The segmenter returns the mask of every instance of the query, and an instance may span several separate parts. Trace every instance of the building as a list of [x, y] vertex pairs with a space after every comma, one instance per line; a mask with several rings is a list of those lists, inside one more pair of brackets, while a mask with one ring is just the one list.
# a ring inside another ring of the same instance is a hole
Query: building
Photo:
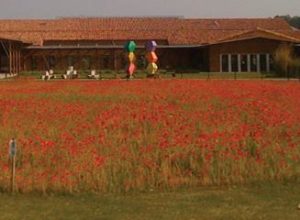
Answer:
[[50, 68], [61, 71], [66, 70], [68, 66], [73, 66], [79, 70], [95, 69], [100, 70], [109, 69], [120, 70], [125, 68], [126, 62], [123, 47], [127, 40], [134, 40], [138, 46], [136, 51], [138, 68], [142, 69], [145, 65], [144, 57], [145, 53], [144, 45], [147, 40], [155, 40], [158, 44], [157, 52], [159, 59], [158, 64], [161, 69], [207, 71], [216, 72], [271, 72], [273, 67], [273, 54], [280, 44], [285, 43], [291, 44], [295, 48], [295, 52], [299, 55], [300, 31], [290, 26], [287, 22], [280, 18], [270, 19], [186, 19], [178, 17], [154, 17], [146, 18], [65, 18], [49, 20], [0, 20], [0, 72], [15, 73], [22, 71], [42, 71]]

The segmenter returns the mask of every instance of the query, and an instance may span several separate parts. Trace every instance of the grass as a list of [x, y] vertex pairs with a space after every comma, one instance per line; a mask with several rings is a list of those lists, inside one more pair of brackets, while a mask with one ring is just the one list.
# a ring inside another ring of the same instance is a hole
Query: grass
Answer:
[[[245, 79], [265, 79], [280, 78], [284, 79], [287, 77], [281, 76], [280, 77], [273, 73], [268, 73], [246, 72], [226, 73], [216, 72], [212, 72], [182, 71], [173, 71], [159, 70], [160, 78], [166, 79], [170, 79], [174, 78], [179, 79], [218, 79], [222, 80]], [[122, 70], [118, 71], [110, 70], [101, 70], [101, 79], [126, 79], [126, 73]], [[41, 79], [42, 71], [28, 71], [19, 73], [18, 78], [26, 78]], [[142, 70], [138, 70], [135, 74], [135, 79], [143, 79], [147, 78], [147, 73]], [[79, 71], [79, 79], [88, 79], [89, 71]], [[64, 74], [64, 71], [60, 70], [55, 72], [56, 79], [61, 79], [61, 75]], [[293, 79], [297, 78], [300, 79], [298, 74], [296, 77], [289, 77]]]
[[110, 219], [181, 219], [246, 219], [300, 219], [300, 211], [296, 208], [300, 201], [300, 190], [299, 183], [277, 184], [273, 184], [267, 183], [260, 186], [242, 186], [227, 188], [202, 188], [172, 192], [166, 192], [162, 193], [158, 192], [135, 193], [123, 195], [115, 195], [111, 194], [101, 195], [90, 195], [86, 194], [74, 195], [50, 195], [44, 196], [31, 194], [19, 195], [0, 194], [0, 219], [32, 219]]
[[[212, 73], [206, 72], [173, 72], [169, 72], [162, 70], [160, 72], [160, 77], [163, 78], [168, 78], [191, 79], [260, 79], [268, 77], [268, 76], [262, 73], [228, 73], [210, 72]], [[118, 72], [111, 70], [103, 70], [102, 72], [101, 70], [101, 75], [102, 79], [108, 79], [125, 78], [127, 74], [123, 71], [118, 71]], [[19, 74], [19, 77], [30, 77], [38, 79], [42, 78], [41, 77], [41, 72], [37, 71], [33, 71], [35, 72], [23, 72]], [[140, 79], [144, 79], [148, 76], [147, 75], [144, 71], [138, 70], [135, 75], [135, 78]], [[88, 72], [85, 72], [79, 71], [80, 78], [83, 79], [87, 79]], [[63, 75], [63, 71], [59, 71], [55, 73], [60, 80], [61, 73]]]

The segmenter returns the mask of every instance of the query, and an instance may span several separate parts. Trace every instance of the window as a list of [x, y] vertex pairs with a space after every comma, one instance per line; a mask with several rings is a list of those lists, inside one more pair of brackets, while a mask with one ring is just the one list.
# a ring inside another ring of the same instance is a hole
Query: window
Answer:
[[141, 69], [145, 69], [146, 67], [146, 60], [144, 56], [142, 55], [137, 55], [137, 59], [136, 62], [137, 68]]
[[222, 54], [220, 57], [220, 68], [222, 72], [249, 72], [247, 71], [256, 72], [258, 71], [265, 72], [273, 71], [274, 65], [273, 56], [269, 54]]
[[110, 56], [103, 56], [101, 57], [100, 58], [100, 68], [105, 69], [109, 69], [110, 61]]
[[251, 54], [250, 57], [250, 68], [251, 72], [257, 72], [257, 55], [255, 54]]
[[86, 70], [91, 68], [91, 57], [87, 56], [82, 58], [83, 69], [85, 69]]
[[120, 56], [121, 64], [122, 68], [125, 68], [127, 64], [127, 60], [125, 56], [123, 55]]
[[274, 59], [273, 55], [269, 55], [269, 69], [271, 72], [275, 70], [274, 67], [275, 69], [274, 64]]
[[244, 72], [248, 72], [248, 56], [246, 54], [242, 54], [244, 55], [241, 55], [241, 71]]
[[266, 54], [261, 54], [259, 55], [260, 57], [260, 71], [263, 72], [267, 72], [267, 58]]
[[222, 72], [229, 72], [229, 56], [226, 54], [222, 54], [224, 55], [221, 55], [222, 70]]
[[76, 57], [72, 56], [68, 56], [67, 59], [67, 65], [70, 66], [74, 66], [76, 62]]
[[9, 60], [7, 56], [1, 56], [0, 61], [0, 65], [1, 71], [5, 72], [8, 71], [9, 64]]
[[33, 70], [37, 70], [37, 57], [32, 56], [31, 59], [31, 69]]
[[47, 65], [49, 69], [50, 69], [54, 68], [56, 64], [56, 60], [54, 56], [47, 56]]
[[239, 71], [238, 68], [238, 55], [234, 54], [235, 55], [231, 55], [231, 66], [232, 72], [238, 72]]

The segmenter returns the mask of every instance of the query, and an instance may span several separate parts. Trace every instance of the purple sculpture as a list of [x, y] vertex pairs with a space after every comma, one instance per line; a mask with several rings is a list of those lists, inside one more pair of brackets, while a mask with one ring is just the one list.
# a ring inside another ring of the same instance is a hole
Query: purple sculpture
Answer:
[[156, 50], [157, 44], [155, 41], [148, 41], [145, 46], [147, 51], [150, 52], [154, 52]]

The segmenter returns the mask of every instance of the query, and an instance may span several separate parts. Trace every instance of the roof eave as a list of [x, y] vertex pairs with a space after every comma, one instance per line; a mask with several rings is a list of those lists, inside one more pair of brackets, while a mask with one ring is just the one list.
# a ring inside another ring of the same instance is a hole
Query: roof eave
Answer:
[[271, 38], [260, 36], [253, 36], [255, 37], [242, 38], [229, 40], [223, 41], [219, 41], [209, 44], [211, 45], [215, 45], [219, 44], [228, 43], [240, 41], [249, 40], [261, 38], [271, 40], [280, 41], [294, 43], [300, 43], [300, 40], [284, 39], [285, 38], [280, 39], [276, 38]]
[[8, 38], [1, 38], [0, 36], [0, 41], [8, 41], [20, 43], [27, 45], [31, 45], [31, 43], [22, 41], [23, 40], [19, 40]]
[[[79, 45], [77, 46], [73, 45], [67, 46], [69, 45], [51, 45], [47, 46], [29, 45], [31, 46], [27, 46], [26, 49], [33, 49], [44, 50], [48, 50], [59, 49], [57, 50], [64, 49], [122, 49], [125, 47], [122, 45]], [[157, 48], [162, 48], [160, 49], [169, 48], [194, 48], [205, 47], [206, 45], [207, 44], [199, 45], [201, 44], [197, 44], [193, 45], [158, 45]], [[144, 47], [145, 46], [137, 45], [138, 50], [139, 49], [143, 49]]]

